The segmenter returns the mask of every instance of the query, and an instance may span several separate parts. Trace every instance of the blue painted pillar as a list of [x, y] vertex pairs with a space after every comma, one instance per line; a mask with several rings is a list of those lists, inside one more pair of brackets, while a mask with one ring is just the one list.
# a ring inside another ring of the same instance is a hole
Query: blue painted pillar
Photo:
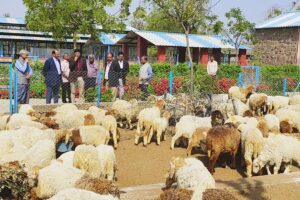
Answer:
[[170, 95], [173, 95], [173, 75], [172, 71], [170, 71], [169, 78], [170, 91]]
[[101, 70], [100, 70], [97, 77], [98, 79], [97, 84], [98, 82], [97, 93], [97, 107], [100, 108], [101, 97], [101, 93], [102, 79], [102, 75]]

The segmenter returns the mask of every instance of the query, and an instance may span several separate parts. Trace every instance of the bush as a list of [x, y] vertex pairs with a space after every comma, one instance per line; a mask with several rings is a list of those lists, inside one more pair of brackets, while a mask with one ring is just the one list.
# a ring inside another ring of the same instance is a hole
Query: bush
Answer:
[[224, 92], [227, 93], [228, 93], [228, 91], [230, 88], [231, 87], [235, 85], [236, 85], [236, 81], [235, 80], [223, 77], [222, 79], [218, 80], [218, 89], [219, 89]]
[[[85, 91], [85, 101], [88, 102], [96, 102], [98, 97], [98, 89], [96, 88], [90, 88]], [[111, 90], [107, 89], [104, 87], [102, 87], [101, 92], [101, 102], [111, 102], [113, 98], [113, 96]]]

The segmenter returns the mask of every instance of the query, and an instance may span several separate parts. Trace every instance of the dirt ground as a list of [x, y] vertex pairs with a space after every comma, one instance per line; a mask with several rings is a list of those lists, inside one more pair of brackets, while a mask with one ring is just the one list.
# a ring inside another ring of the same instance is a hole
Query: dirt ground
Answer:
[[[116, 151], [118, 168], [117, 175], [117, 182], [121, 187], [125, 187], [161, 183], [165, 183], [165, 176], [168, 172], [169, 162], [172, 157], [177, 156], [186, 157], [186, 151], [184, 148], [178, 147], [173, 150], [170, 150], [170, 143], [171, 137], [167, 137], [167, 141], [163, 141], [159, 147], [154, 141], [146, 147], [143, 147], [142, 141], [138, 146], [134, 145], [134, 131], [125, 130], [121, 130], [121, 140]], [[300, 183], [286, 184], [282, 184], [263, 187], [258, 182], [255, 187], [232, 192], [232, 194], [240, 200], [254, 199], [258, 200], [262, 199], [263, 200], [296, 200], [300, 199]], [[216, 167], [216, 171], [214, 177], [217, 183], [222, 183], [237, 180], [245, 176], [241, 169], [235, 170], [225, 167], [227, 168]], [[206, 156], [198, 151], [194, 152], [193, 157], [197, 157], [203, 161], [206, 166], [207, 160]], [[298, 171], [299, 169], [293, 166], [292, 171]]]

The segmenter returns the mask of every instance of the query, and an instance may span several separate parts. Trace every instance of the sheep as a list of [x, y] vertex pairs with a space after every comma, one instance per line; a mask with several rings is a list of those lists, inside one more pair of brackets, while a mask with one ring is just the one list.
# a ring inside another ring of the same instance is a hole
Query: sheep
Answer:
[[202, 200], [237, 200], [237, 198], [232, 195], [232, 194], [225, 190], [219, 189], [208, 189], [204, 191], [203, 194]]
[[166, 133], [165, 133], [167, 129], [169, 122], [170, 116], [171, 118], [171, 113], [167, 111], [165, 111], [162, 117], [153, 119], [153, 122], [151, 127], [150, 132], [148, 139], [148, 144], [150, 144], [153, 134], [153, 132], [156, 132], [157, 145], [160, 145], [161, 137], [162, 133], [164, 133], [164, 137], [163, 135], [164, 140], [166, 140]]
[[0, 147], [1, 145], [0, 152], [0, 159], [3, 159], [1, 158], [10, 152], [10, 151], [14, 146], [14, 144], [12, 138], [12, 134], [8, 133], [5, 132], [11, 132], [9, 131], [1, 131], [0, 134]]
[[283, 133], [291, 133], [293, 132], [293, 128], [291, 124], [293, 124], [288, 121], [289, 120], [283, 120], [285, 121], [281, 121], [280, 124], [280, 132]]
[[295, 96], [291, 96], [289, 100], [289, 105], [295, 105], [300, 104], [300, 95], [293, 95]]
[[269, 175], [271, 174], [269, 167], [273, 165], [274, 165], [274, 174], [278, 174], [278, 172], [282, 163], [284, 163], [286, 166], [284, 173], [288, 173], [289, 171], [289, 166], [293, 160], [297, 162], [299, 166], [300, 156], [300, 141], [297, 139], [289, 136], [281, 135], [276, 135], [268, 139], [262, 150], [260, 154], [253, 162], [253, 167], [252, 172], [256, 173], [265, 166]]
[[111, 146], [105, 145], [100, 145], [96, 147], [97, 153], [98, 151], [98, 156], [100, 164], [100, 177], [105, 178], [106, 178], [109, 180], [114, 180], [116, 176], [117, 165], [114, 150]]
[[44, 129], [47, 128], [46, 126], [39, 122], [33, 121], [31, 117], [30, 116], [25, 114], [21, 114], [17, 113], [18, 114], [14, 114], [7, 120], [6, 129], [9, 130], [15, 130], [21, 128], [22, 126], [26, 126], [33, 127], [40, 129]]
[[153, 123], [153, 119], [158, 118], [159, 118], [164, 107], [164, 103], [166, 103], [162, 100], [158, 100], [153, 107], [150, 108], [146, 108], [140, 111], [140, 112], [138, 115], [138, 121], [137, 128], [135, 136], [135, 145], [138, 145], [139, 139], [142, 135], [143, 137], [143, 142], [144, 146], [146, 146], [148, 142], [149, 133]]
[[167, 189], [171, 187], [174, 182], [177, 182], [177, 187], [181, 189], [200, 187], [204, 190], [206, 189], [215, 188], [215, 181], [211, 174], [208, 171], [201, 161], [195, 158], [182, 158], [178, 157], [176, 158], [172, 158], [170, 162], [170, 170], [166, 180], [166, 187]]
[[66, 131], [65, 142], [66, 143], [68, 143], [70, 139], [73, 142], [75, 147], [82, 144], [90, 144], [96, 146], [100, 145], [101, 144], [108, 144], [110, 137], [109, 133], [104, 127], [97, 125], [94, 125], [90, 126], [80, 126], [79, 129], [73, 129], [69, 131]]
[[207, 149], [209, 160], [209, 168], [208, 166], [209, 171], [213, 174], [215, 164], [220, 154], [224, 152], [230, 152], [230, 153], [232, 157], [231, 168], [235, 168], [236, 166], [236, 155], [238, 151], [239, 146], [241, 137], [240, 133], [234, 128], [229, 128], [222, 126], [218, 126], [209, 130], [206, 141]]
[[7, 129], [6, 128], [7, 123], [9, 120], [11, 116], [12, 115], [5, 114], [3, 115], [1, 115], [0, 118], [0, 131], [3, 130]]
[[51, 200], [85, 200], [83, 199], [90, 200], [118, 200], [118, 198], [114, 197], [111, 195], [100, 195], [90, 191], [80, 189], [70, 188], [68, 189], [66, 189], [59, 192], [55, 195], [52, 197], [48, 199]]
[[237, 115], [236, 115], [229, 117], [225, 122], [225, 124], [231, 123], [236, 127], [237, 127], [241, 124], [247, 124], [251, 126], [256, 127], [258, 124], [258, 120], [256, 118], [252, 117], [244, 117]]
[[277, 116], [272, 114], [268, 114], [264, 116], [265, 121], [266, 119], [268, 131], [274, 133], [279, 133], [280, 125], [279, 127], [280, 123], [280, 122]]
[[54, 109], [53, 110], [54, 113], [57, 114], [65, 114], [72, 111], [78, 110], [77, 106], [73, 104], [64, 104], [60, 106], [59, 106]]
[[132, 129], [133, 127], [132, 123], [136, 121], [137, 121], [137, 117], [139, 110], [139, 108], [138, 103], [136, 99], [133, 99], [129, 101], [130, 102], [123, 100], [117, 100], [112, 104], [111, 109], [107, 112], [110, 113], [116, 117], [117, 121], [121, 121], [126, 120], [126, 124], [129, 129]]
[[98, 194], [104, 195], [108, 195], [109, 194], [114, 196], [120, 198], [120, 193], [119, 188], [114, 182], [109, 180], [96, 178], [92, 178], [86, 175], [79, 180], [75, 183], [75, 187], [79, 189], [88, 190], [94, 192]]
[[178, 139], [181, 137], [183, 137], [189, 139], [193, 136], [192, 135], [196, 129], [197, 128], [202, 127], [206, 127], [211, 128], [211, 118], [209, 117], [204, 117], [204, 118], [192, 116], [191, 115], [187, 115], [182, 117], [175, 127], [176, 131], [175, 135], [172, 137], [171, 144], [171, 149], [174, 149], [174, 145], [177, 139]]
[[117, 147], [117, 143], [119, 132], [117, 126], [117, 122], [115, 118], [111, 115], [107, 115], [102, 118], [102, 120], [101, 125], [105, 128], [111, 133], [114, 145], [115, 150]]
[[243, 116], [249, 109], [249, 107], [244, 103], [238, 99], [236, 98], [231, 98], [233, 99], [229, 99], [226, 103], [219, 103], [218, 107], [224, 107], [223, 112], [224, 113], [226, 118], [230, 118], [228, 117], [235, 115]]
[[223, 115], [221, 111], [217, 110], [214, 110], [211, 114], [211, 123], [212, 127], [218, 126], [218, 125], [220, 126], [224, 124], [225, 120]]
[[256, 115], [261, 116], [264, 114], [267, 114], [268, 110], [268, 96], [266, 94], [262, 93], [258, 93], [251, 95], [248, 101], [249, 106], [250, 110], [252, 110]]
[[193, 191], [188, 189], [174, 189], [172, 188], [164, 191], [160, 195], [159, 200], [191, 200], [193, 193]]
[[98, 178], [99, 176], [100, 178], [100, 163], [97, 150], [94, 146], [90, 145], [80, 145], [76, 147], [75, 150], [73, 161], [73, 166], [87, 173], [92, 177]]
[[289, 105], [289, 101], [290, 99], [289, 97], [281, 96], [268, 96], [267, 102], [268, 102], [269, 111], [271, 114], [275, 114], [277, 110], [280, 110], [278, 109], [283, 108]]
[[189, 141], [187, 149], [187, 156], [191, 155], [192, 149], [192, 148], [197, 146], [200, 145], [201, 141], [205, 141], [207, 136], [207, 132], [211, 129], [210, 128], [204, 127], [199, 127], [201, 128], [197, 128], [192, 135], [191, 139]]
[[300, 130], [300, 123], [299, 116], [300, 112], [291, 109], [281, 108], [283, 109], [279, 109], [276, 113], [276, 117], [277, 116], [280, 122], [285, 121], [287, 125], [288, 122], [293, 128]]
[[253, 92], [254, 88], [254, 86], [250, 85], [245, 88], [240, 88], [236, 86], [232, 86], [228, 91], [228, 94], [229, 98], [236, 98], [245, 103], [249, 97]]
[[[2, 145], [1, 143], [1, 149], [2, 151], [0, 157], [0, 164], [8, 163], [10, 162], [19, 161], [23, 160], [25, 152], [29, 151], [28, 150], [28, 148], [24, 145], [16, 141], [10, 140], [3, 140], [2, 136], [0, 139], [1, 142], [0, 143], [4, 142], [8, 144]], [[5, 152], [4, 154], [2, 153]]]

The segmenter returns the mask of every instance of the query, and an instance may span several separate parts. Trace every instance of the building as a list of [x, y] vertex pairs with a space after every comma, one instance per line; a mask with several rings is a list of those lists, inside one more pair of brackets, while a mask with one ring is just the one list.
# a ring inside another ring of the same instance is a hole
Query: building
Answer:
[[[152, 62], [164, 62], [175, 63], [187, 61], [186, 42], [185, 35], [177, 33], [156, 32], [150, 31], [140, 31], [131, 27], [127, 27], [123, 33], [101, 33], [99, 37], [99, 41], [91, 41], [89, 35], [79, 35], [78, 46], [83, 52], [85, 56], [92, 53], [100, 60], [104, 60], [108, 52], [112, 52], [116, 55], [119, 51], [124, 50], [126, 59], [130, 61], [139, 63], [139, 60], [142, 55], [148, 55]], [[0, 17], [0, 60], [10, 57], [15, 58], [21, 49], [27, 49], [30, 53], [30, 57], [34, 59], [44, 59], [50, 57], [52, 49], [58, 49], [62, 54], [67, 53], [71, 54], [73, 50], [73, 42], [71, 38], [67, 38], [64, 42], [54, 40], [52, 34], [43, 32], [31, 31], [27, 30], [23, 19]], [[235, 57], [235, 54], [225, 53], [225, 50], [233, 50], [234, 46], [228, 43], [223, 36], [217, 35], [200, 35], [190, 34], [190, 44], [194, 63], [207, 64], [210, 55], [214, 55], [219, 63], [228, 63], [231, 57]], [[247, 51], [249, 48], [245, 46], [241, 46], [239, 58], [241, 65], [247, 65]]]
[[279, 65], [292, 64], [296, 64], [300, 65], [300, 16], [300, 11], [290, 11], [282, 14], [274, 18], [268, 20], [260, 24], [256, 25], [255, 29], [255, 35], [259, 42], [255, 45], [253, 50], [255, 55], [260, 59], [260, 61], [266, 64]]

